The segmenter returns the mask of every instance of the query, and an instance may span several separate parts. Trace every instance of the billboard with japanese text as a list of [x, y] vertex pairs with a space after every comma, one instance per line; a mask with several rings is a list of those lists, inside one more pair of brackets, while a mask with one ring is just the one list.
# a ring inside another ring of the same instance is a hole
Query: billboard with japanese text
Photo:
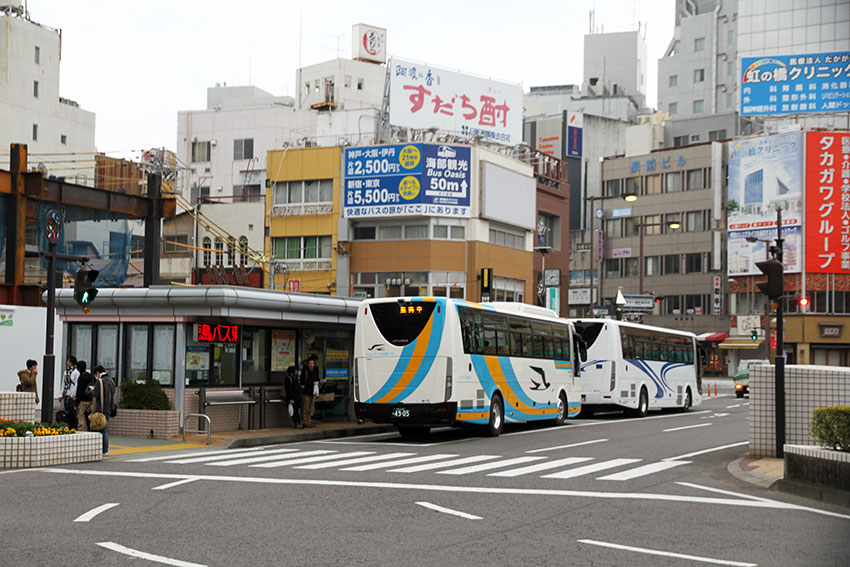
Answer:
[[801, 272], [802, 218], [802, 174], [803, 136], [800, 131], [761, 137], [742, 139], [729, 143], [728, 168], [728, 275], [761, 275], [754, 263], [767, 258], [768, 248], [777, 235], [776, 220], [776, 208], [782, 209], [782, 236], [784, 240], [783, 262], [787, 273]]
[[806, 132], [806, 257], [805, 264], [807, 273], [850, 273], [850, 132]]
[[743, 58], [741, 68], [741, 115], [748, 115], [846, 112], [850, 110], [850, 52], [828, 52], [818, 54]]
[[470, 217], [470, 167], [471, 153], [469, 147], [416, 143], [346, 148], [344, 154], [344, 216], [350, 218], [361, 217], [410, 216]]
[[390, 123], [396, 126], [421, 129], [436, 128], [444, 132], [472, 136], [478, 135], [508, 145], [515, 145], [522, 142], [523, 91], [521, 86], [398, 59], [392, 57], [387, 69], [390, 79]]

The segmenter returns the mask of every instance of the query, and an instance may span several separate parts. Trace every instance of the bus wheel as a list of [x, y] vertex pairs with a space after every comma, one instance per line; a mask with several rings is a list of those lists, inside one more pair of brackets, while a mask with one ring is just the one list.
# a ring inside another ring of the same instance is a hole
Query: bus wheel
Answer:
[[501, 433], [504, 420], [504, 407], [500, 394], [494, 394], [491, 401], [490, 416], [487, 427], [489, 436], [494, 437], [498, 437]]
[[396, 428], [403, 439], [412, 439], [424, 437], [428, 435], [431, 427], [427, 426], [396, 425]]
[[640, 392], [639, 401], [638, 407], [630, 412], [632, 416], [637, 417], [644, 417], [647, 415], [648, 407], [648, 394], [646, 388], [642, 387]]
[[692, 398], [691, 389], [687, 387], [685, 394], [685, 398], [683, 406], [680, 409], [681, 412], [687, 412], [691, 409], [692, 405]]
[[563, 425], [566, 419], [568, 408], [567, 400], [565, 393], [561, 392], [559, 398], [557, 408], [557, 413], [556, 417], [553, 421], [553, 425], [558, 426]]

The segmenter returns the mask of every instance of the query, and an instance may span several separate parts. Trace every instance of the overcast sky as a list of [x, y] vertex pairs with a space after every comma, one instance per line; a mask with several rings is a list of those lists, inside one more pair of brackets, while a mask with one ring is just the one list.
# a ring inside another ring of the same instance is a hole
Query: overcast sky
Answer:
[[324, 0], [320, 2], [188, 0], [131, 2], [124, 0], [27, 0], [32, 20], [62, 30], [61, 95], [96, 113], [96, 143], [99, 151], [125, 154], [152, 147], [175, 148], [177, 111], [206, 108], [206, 88], [220, 82], [235, 85], [253, 84], [276, 95], [294, 95], [295, 69], [338, 57], [351, 58], [351, 24], [362, 23], [387, 28], [387, 54], [524, 85], [580, 84], [582, 80], [583, 37], [589, 30], [589, 12], [595, 10], [596, 28], [609, 32], [636, 30], [639, 22], [646, 27], [648, 50], [648, 105], [655, 106], [657, 62], [673, 35], [675, 0], [539, 0], [532, 2], [497, 0], [432, 0], [425, 2]]

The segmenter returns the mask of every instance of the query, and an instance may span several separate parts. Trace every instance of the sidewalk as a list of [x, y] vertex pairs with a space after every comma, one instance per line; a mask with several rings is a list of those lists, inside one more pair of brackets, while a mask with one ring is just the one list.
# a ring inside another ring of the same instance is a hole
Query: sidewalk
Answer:
[[784, 478], [784, 459], [776, 458], [754, 458], [745, 456], [729, 463], [727, 467], [728, 472], [737, 478], [765, 488], [770, 488], [776, 483]]
[[[395, 428], [390, 425], [362, 424], [344, 421], [327, 423], [317, 422], [314, 429], [295, 429], [291, 427], [213, 432], [211, 436], [211, 446], [228, 448], [251, 447], [264, 445], [289, 443], [394, 432]], [[122, 455], [145, 452], [177, 450], [206, 447], [207, 438], [206, 434], [188, 434], [184, 443], [182, 435], [167, 440], [114, 436], [110, 435], [110, 455]]]

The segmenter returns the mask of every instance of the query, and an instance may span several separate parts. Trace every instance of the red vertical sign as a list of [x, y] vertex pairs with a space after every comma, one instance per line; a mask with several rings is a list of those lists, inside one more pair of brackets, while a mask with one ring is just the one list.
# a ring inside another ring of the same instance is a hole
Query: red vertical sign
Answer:
[[806, 139], [806, 273], [838, 273], [850, 270], [850, 132], [808, 132]]

